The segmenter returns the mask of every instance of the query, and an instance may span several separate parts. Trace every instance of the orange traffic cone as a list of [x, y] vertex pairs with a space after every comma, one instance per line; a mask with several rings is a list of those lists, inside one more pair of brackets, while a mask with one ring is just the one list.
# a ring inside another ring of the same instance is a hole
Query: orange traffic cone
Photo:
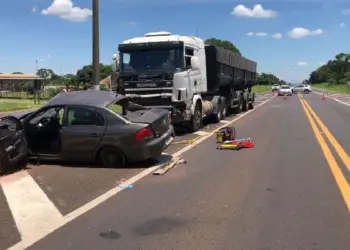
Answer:
[[323, 92], [322, 99], [322, 100], [326, 100], [325, 94]]

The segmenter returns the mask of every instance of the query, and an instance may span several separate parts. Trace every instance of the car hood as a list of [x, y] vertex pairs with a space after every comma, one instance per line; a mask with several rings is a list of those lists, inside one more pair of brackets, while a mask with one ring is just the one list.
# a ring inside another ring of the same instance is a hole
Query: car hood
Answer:
[[22, 119], [28, 115], [36, 111], [37, 110], [32, 109], [32, 110], [19, 111], [11, 113], [11, 117], [12, 116], [18, 119]]

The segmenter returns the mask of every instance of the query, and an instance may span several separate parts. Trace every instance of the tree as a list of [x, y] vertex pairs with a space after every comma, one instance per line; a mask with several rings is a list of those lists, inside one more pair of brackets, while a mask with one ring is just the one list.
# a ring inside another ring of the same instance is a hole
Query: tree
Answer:
[[48, 80], [46, 79], [50, 79], [53, 77], [51, 76], [57, 75], [52, 71], [54, 70], [49, 69], [41, 68], [37, 71], [36, 75], [42, 78]]
[[286, 82], [282, 80], [281, 80], [276, 76], [270, 73], [259, 73], [261, 74], [257, 74], [256, 81], [257, 85], [269, 85], [278, 84], [282, 85], [286, 84]]
[[222, 40], [214, 38], [208, 38], [210, 39], [206, 39], [205, 42], [207, 44], [215, 45], [219, 47], [221, 47], [234, 52], [240, 55], [241, 55], [241, 53], [239, 49], [231, 42], [226, 40]]
[[21, 72], [14, 72], [11, 74], [24, 74]]
[[320, 83], [324, 83], [326, 82], [334, 84], [342, 84], [346, 83], [349, 79], [350, 73], [349, 75], [350, 69], [350, 54], [342, 53], [338, 53], [333, 60], [328, 60], [327, 64], [323, 65], [311, 73], [309, 78], [308, 80], [311, 84]]
[[[92, 71], [93, 67], [92, 64], [91, 64], [83, 66], [81, 69], [80, 68], [77, 72], [76, 77], [76, 81], [79, 86], [80, 83], [87, 84], [91, 84], [92, 82]], [[111, 65], [108, 65], [100, 64], [100, 74], [101, 80], [112, 74], [113, 70]]]

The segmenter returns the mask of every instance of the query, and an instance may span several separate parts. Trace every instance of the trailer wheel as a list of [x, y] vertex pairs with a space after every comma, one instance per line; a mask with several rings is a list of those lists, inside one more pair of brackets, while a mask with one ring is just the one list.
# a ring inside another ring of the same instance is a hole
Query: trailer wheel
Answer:
[[228, 116], [228, 104], [226, 103], [225, 102], [222, 108], [222, 119], [223, 119]]
[[218, 123], [222, 120], [223, 116], [222, 118], [223, 111], [222, 113], [223, 109], [221, 102], [218, 102], [218, 110], [217, 114], [214, 114], [213, 116], [215, 124], [216, 123]]
[[190, 127], [191, 132], [195, 132], [199, 130], [202, 126], [202, 111], [201, 107], [199, 103], [197, 103], [195, 107], [194, 114], [193, 114], [191, 122]]
[[243, 96], [242, 101], [242, 111], [244, 112], [248, 110], [248, 102]]
[[253, 102], [250, 102], [248, 105], [248, 109], [251, 109], [249, 110], [254, 109], [254, 105]]

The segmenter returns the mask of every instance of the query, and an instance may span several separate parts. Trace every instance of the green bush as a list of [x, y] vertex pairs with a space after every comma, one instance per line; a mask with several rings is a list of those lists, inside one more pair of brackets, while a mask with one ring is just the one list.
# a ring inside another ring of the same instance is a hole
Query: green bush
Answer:
[[52, 98], [58, 94], [62, 91], [62, 88], [51, 88], [47, 90], [48, 96], [50, 98]]

